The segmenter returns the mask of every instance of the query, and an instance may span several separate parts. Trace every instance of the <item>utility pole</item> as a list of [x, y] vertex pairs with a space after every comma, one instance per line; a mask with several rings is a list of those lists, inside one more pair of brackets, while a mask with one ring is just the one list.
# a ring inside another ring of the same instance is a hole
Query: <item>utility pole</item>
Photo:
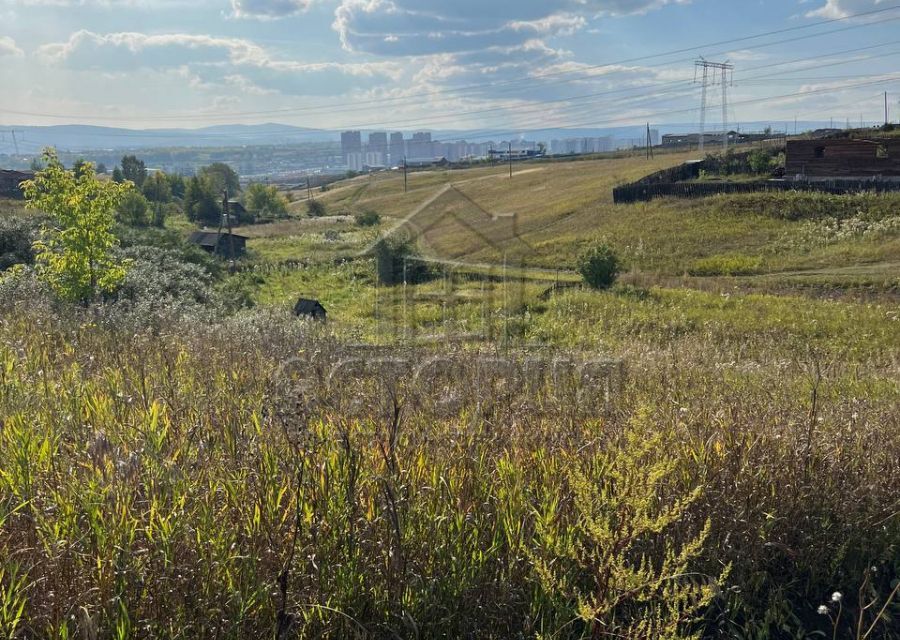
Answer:
[[491, 167], [493, 168], [495, 164], [494, 159], [495, 161], [494, 155], [493, 142], [489, 142], [489, 154], [491, 162]]
[[16, 135], [18, 133], [25, 133], [22, 131], [17, 131], [13, 129], [9, 130], [9, 132], [11, 135], [16, 155], [20, 155], [20, 152]]
[[404, 193], [408, 192], [408, 165], [407, 158], [408, 157], [404, 156], [403, 168], [404, 172]]
[[653, 157], [652, 144], [652, 140], [650, 128], [650, 124], [648, 122], [647, 127], [646, 135], [647, 133], [646, 144], [646, 149], [647, 159], [652, 159]]
[[722, 114], [723, 136], [723, 152], [727, 151], [728, 141], [727, 91], [729, 84], [733, 84], [733, 78], [729, 74], [733, 72], [733, 65], [727, 61], [722, 63], [706, 61], [703, 57], [695, 61], [695, 77], [694, 82], [698, 84], [698, 71], [702, 73], [700, 82], [702, 86], [701, 95], [700, 132], [699, 151], [703, 153], [705, 146], [705, 133], [708, 87], [721, 83], [722, 87]]
[[156, 178], [155, 181], [156, 203], [156, 215], [155, 222], [156, 226], [162, 228], [164, 225], [164, 221], [162, 216], [161, 207], [160, 187], [159, 178]]
[[884, 93], [884, 103], [885, 123], [886, 127], [889, 123], [889, 116], [888, 97], [887, 90]]
[[512, 153], [511, 142], [509, 142], [508, 145], [508, 151], [509, 171], [509, 175], [510, 179], [511, 179], [513, 175], [512, 158]]
[[312, 201], [312, 195], [311, 190], [310, 179], [309, 175], [307, 175], [306, 180], [307, 191], [308, 201]]
[[228, 191], [226, 188], [223, 193], [223, 215], [224, 221], [227, 226], [229, 239], [229, 269], [232, 274], [235, 270], [235, 261], [234, 238], [232, 231], [232, 225], [230, 216]]

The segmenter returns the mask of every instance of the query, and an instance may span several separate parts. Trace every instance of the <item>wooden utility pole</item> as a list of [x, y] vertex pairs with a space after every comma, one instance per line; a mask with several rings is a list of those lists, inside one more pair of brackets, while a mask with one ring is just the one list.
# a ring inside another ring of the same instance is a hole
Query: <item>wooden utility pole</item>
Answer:
[[889, 123], [889, 114], [888, 99], [888, 95], [886, 91], [884, 93], [884, 109], [885, 125], [887, 126]]
[[495, 163], [494, 150], [493, 146], [493, 142], [489, 142], [489, 155], [492, 169], [494, 167]]
[[229, 268], [231, 273], [234, 273], [235, 269], [235, 261], [234, 238], [232, 231], [232, 225], [230, 216], [228, 190], [226, 188], [223, 193], [223, 211], [224, 221], [227, 226], [229, 242]]
[[511, 142], [509, 142], [508, 145], [508, 151], [509, 171], [509, 175], [510, 179], [512, 178], [513, 174], [512, 159], [512, 155]]
[[649, 123], [647, 123], [646, 140], [647, 159], [653, 159], [652, 143], [652, 139], [650, 127]]
[[159, 178], [155, 178], [156, 206], [156, 215], [154, 220], [155, 226], [162, 228], [164, 225], [164, 221], [161, 212], [161, 204], [160, 187]]
[[408, 157], [404, 156], [403, 168], [404, 172], [404, 193], [408, 192], [408, 163], [407, 158]]
[[306, 181], [308, 200], [312, 200], [311, 190], [310, 179], [308, 175], [307, 174]]

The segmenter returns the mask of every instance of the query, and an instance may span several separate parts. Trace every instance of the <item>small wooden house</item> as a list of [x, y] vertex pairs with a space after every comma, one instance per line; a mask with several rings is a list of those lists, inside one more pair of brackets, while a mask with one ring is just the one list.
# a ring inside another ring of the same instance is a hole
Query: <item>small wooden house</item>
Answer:
[[327, 311], [321, 303], [317, 300], [300, 298], [294, 308], [294, 313], [297, 317], [310, 318], [317, 321], [324, 322], [327, 320]]
[[205, 230], [192, 233], [188, 241], [195, 244], [210, 253], [225, 257], [230, 257], [232, 249], [234, 253], [234, 257], [240, 257], [245, 253], [246, 247], [247, 237], [232, 233], [208, 231]]
[[786, 158], [785, 175], [792, 178], [798, 176], [807, 179], [871, 179], [878, 178], [895, 180], [900, 178], [900, 138], [868, 139], [844, 139], [791, 140], [786, 143]]

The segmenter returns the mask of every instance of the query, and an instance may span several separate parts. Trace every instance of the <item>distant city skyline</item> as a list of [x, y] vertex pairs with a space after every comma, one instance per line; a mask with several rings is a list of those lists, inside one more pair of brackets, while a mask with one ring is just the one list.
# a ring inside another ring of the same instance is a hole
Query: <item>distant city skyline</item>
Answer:
[[[900, 11], [877, 0], [764, 0], [729, 8], [711, 0], [501, 0], [491, 3], [433, 0], [0, 0], [0, 127], [80, 123], [136, 128], [199, 127], [218, 124], [273, 122], [334, 130], [420, 131], [458, 128], [485, 132], [556, 127], [609, 127], [630, 124], [698, 121], [699, 88], [693, 81], [693, 60], [701, 56], [735, 64], [729, 121], [878, 120], [883, 112], [883, 91], [895, 116], [900, 110], [900, 72], [895, 71], [900, 50], [895, 43]], [[382, 155], [391, 156], [390, 138], [378, 142]]]

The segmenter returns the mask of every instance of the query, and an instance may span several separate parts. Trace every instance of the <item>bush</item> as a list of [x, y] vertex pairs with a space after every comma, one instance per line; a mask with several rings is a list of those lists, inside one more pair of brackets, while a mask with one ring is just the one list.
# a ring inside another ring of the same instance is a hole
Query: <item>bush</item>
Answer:
[[204, 304], [210, 301], [212, 293], [211, 286], [213, 278], [210, 273], [198, 265], [183, 261], [182, 256], [174, 250], [148, 246], [136, 246], [123, 251], [123, 256], [131, 261], [131, 266], [120, 288], [116, 293], [116, 299], [169, 306], [191, 304]]
[[244, 204], [247, 210], [252, 213], [262, 217], [285, 217], [287, 213], [288, 200], [280, 194], [275, 186], [269, 186], [259, 183], [252, 183], [248, 187], [244, 194]]
[[317, 200], [312, 199], [307, 202], [307, 212], [309, 216], [314, 217], [322, 217], [327, 214], [327, 210], [324, 204]]
[[761, 258], [739, 255], [718, 255], [698, 260], [688, 271], [689, 275], [696, 276], [726, 276], [747, 275], [755, 273], [759, 270]]
[[376, 212], [371, 210], [355, 215], [355, 221], [358, 226], [366, 227], [379, 225], [381, 221], [381, 216]]
[[126, 225], [138, 227], [148, 226], [150, 221], [149, 214], [149, 204], [146, 198], [137, 190], [131, 190], [127, 192], [117, 210], [117, 218], [119, 222]]
[[771, 159], [769, 153], [762, 149], [758, 149], [753, 151], [749, 154], [748, 161], [752, 172], [758, 174], [764, 174], [769, 170]]
[[618, 258], [612, 248], [605, 244], [600, 244], [590, 249], [579, 258], [578, 269], [586, 284], [595, 289], [605, 289], [610, 287], [616, 280], [620, 271], [620, 266]]
[[33, 243], [37, 238], [37, 225], [33, 219], [18, 217], [11, 217], [7, 218], [0, 218], [0, 272], [18, 264], [30, 265], [34, 263], [35, 255], [33, 248]]
[[404, 276], [407, 283], [414, 284], [427, 281], [433, 276], [428, 264], [420, 260], [420, 254], [410, 239], [404, 238], [383, 238], [377, 242], [374, 250], [378, 280], [381, 284], [390, 285], [400, 284], [404, 282]]

